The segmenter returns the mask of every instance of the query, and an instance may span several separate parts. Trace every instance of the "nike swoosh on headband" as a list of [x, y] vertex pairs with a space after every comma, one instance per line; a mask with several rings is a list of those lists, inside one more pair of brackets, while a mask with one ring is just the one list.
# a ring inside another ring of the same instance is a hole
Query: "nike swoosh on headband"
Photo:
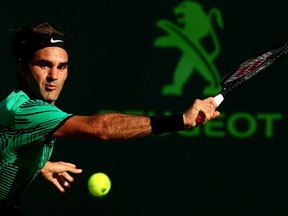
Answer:
[[54, 40], [53, 37], [50, 39], [51, 44], [52, 43], [65, 42], [62, 40]]

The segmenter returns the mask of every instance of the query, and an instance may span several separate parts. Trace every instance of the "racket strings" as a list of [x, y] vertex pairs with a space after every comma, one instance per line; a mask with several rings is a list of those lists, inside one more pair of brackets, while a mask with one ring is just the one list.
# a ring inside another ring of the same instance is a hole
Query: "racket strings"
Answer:
[[222, 88], [221, 93], [222, 94], [224, 98], [233, 92], [249, 80], [255, 75], [262, 71], [273, 63], [277, 60], [282, 56], [288, 52], [288, 43], [284, 43], [269, 49], [255, 57], [249, 59], [243, 63], [239, 65], [236, 69], [228, 73], [222, 78], [221, 83]]

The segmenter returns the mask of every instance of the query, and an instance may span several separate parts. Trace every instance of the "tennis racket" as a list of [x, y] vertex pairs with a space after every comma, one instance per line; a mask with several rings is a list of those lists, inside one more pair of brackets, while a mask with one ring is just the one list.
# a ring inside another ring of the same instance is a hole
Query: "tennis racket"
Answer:
[[[215, 96], [214, 99], [218, 107], [222, 103], [224, 99], [245, 83], [257, 74], [265, 69], [285, 54], [287, 53], [288, 49], [288, 43], [286, 42], [270, 48], [247, 60], [241, 64], [236, 68], [228, 73], [220, 80], [221, 90], [218, 95]], [[203, 113], [199, 113], [196, 121], [202, 122], [203, 117]]]

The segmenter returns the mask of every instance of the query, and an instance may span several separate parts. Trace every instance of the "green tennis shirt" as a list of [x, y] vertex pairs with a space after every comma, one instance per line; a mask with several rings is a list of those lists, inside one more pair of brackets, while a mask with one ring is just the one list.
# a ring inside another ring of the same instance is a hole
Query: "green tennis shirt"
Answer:
[[55, 106], [43, 101], [31, 99], [22, 90], [15, 90], [6, 98], [0, 102], [0, 203], [12, 203], [18, 196], [30, 183], [37, 175], [49, 159], [51, 155], [54, 146], [55, 140], [52, 136], [53, 132], [72, 115], [64, 112]]

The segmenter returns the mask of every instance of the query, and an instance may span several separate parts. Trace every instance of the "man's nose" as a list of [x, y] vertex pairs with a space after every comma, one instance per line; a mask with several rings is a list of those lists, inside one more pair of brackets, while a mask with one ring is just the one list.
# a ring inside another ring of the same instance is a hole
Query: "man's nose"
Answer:
[[49, 71], [48, 79], [53, 80], [57, 80], [58, 78], [59, 73], [58, 72], [57, 68], [53, 68], [55, 67], [51, 68], [50, 73]]

